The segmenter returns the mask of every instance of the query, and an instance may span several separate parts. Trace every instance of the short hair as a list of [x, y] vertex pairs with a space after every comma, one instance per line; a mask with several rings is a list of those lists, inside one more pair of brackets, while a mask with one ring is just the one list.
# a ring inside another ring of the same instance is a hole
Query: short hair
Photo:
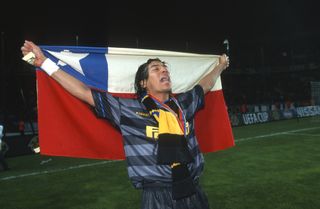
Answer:
[[144, 80], [148, 79], [148, 67], [151, 62], [156, 61], [160, 62], [164, 64], [166, 63], [158, 58], [151, 58], [153, 59], [148, 59], [146, 63], [141, 64], [138, 69], [135, 76], [134, 89], [135, 87], [136, 95], [139, 97], [137, 98], [142, 98], [146, 93], [146, 88], [143, 87], [140, 82]]

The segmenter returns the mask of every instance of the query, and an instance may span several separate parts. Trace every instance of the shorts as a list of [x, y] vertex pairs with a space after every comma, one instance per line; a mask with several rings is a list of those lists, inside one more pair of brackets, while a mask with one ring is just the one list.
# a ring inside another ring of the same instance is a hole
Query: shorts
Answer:
[[200, 186], [197, 183], [196, 188], [196, 193], [188, 197], [181, 199], [177, 200], [173, 200], [172, 195], [172, 188], [170, 187], [147, 187], [143, 188], [141, 209], [209, 209], [209, 205], [208, 200], [205, 194], [202, 190]]

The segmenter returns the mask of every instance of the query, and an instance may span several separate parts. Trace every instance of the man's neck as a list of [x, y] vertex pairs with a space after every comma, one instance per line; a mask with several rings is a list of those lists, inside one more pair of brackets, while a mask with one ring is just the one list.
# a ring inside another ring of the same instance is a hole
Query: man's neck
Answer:
[[154, 94], [150, 94], [149, 92], [150, 95], [158, 100], [163, 103], [164, 102], [168, 100], [170, 96], [169, 93], [164, 93]]

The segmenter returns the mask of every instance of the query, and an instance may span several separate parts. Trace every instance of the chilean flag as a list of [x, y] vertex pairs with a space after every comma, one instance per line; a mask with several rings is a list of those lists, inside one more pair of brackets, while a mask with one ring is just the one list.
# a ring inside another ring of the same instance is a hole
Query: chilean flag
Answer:
[[[135, 74], [139, 66], [150, 58], [159, 58], [168, 63], [172, 84], [172, 92], [176, 94], [189, 90], [217, 64], [219, 56], [158, 50], [120, 48], [52, 46], [40, 46], [46, 56], [52, 60], [63, 70], [83, 82], [91, 88], [106, 91], [116, 96], [123, 97], [135, 97], [134, 82]], [[46, 155], [104, 159], [125, 159], [121, 134], [107, 121], [96, 117], [91, 107], [73, 96], [66, 91], [55, 81], [43, 71], [37, 70], [38, 112], [39, 141], [42, 154]], [[211, 152], [225, 149], [234, 146], [234, 140], [222, 89], [220, 77], [214, 87], [205, 97], [205, 108], [199, 111], [196, 116], [196, 133], [202, 153]]]

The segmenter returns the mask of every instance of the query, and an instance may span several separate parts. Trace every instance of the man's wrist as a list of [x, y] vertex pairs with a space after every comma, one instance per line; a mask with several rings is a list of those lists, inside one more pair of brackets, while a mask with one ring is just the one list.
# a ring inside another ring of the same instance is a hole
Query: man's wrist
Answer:
[[50, 76], [54, 73], [59, 70], [59, 66], [54, 63], [51, 59], [48, 58], [47, 57], [41, 65], [40, 68], [43, 70]]

